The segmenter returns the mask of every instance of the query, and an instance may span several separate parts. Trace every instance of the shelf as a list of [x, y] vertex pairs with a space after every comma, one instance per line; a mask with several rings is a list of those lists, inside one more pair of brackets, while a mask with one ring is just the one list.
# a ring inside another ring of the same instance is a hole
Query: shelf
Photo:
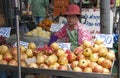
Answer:
[[[53, 70], [47, 69], [43, 69], [31, 68], [21, 67], [21, 71], [22, 73], [26, 73], [29, 74], [27, 73], [35, 75], [44, 74], [56, 76], [61, 76], [73, 78], [110, 78], [114, 75], [112, 74], [103, 74], [89, 73], [78, 72], [68, 71]], [[8, 71], [17, 72], [18, 71], [18, 67], [17, 66], [13, 66], [3, 65], [0, 64], [0, 70], [4, 70]]]

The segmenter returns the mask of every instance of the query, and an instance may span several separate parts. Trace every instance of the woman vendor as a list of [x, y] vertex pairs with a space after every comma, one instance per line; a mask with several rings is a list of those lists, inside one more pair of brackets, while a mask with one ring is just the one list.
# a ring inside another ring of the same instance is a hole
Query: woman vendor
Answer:
[[80, 15], [81, 15], [79, 6], [75, 4], [70, 4], [67, 9], [65, 13], [63, 13], [63, 16], [65, 16], [67, 20], [67, 22], [59, 31], [55, 32], [51, 35], [51, 37], [50, 41], [48, 45], [49, 45], [54, 42], [58, 40], [56, 39], [63, 39], [64, 37], [65, 41], [66, 42], [72, 43], [71, 44], [71, 50], [72, 50], [83, 43], [84, 40], [88, 40], [88, 41], [92, 40], [92, 38], [89, 31], [85, 28], [85, 25], [80, 23], [79, 20]]

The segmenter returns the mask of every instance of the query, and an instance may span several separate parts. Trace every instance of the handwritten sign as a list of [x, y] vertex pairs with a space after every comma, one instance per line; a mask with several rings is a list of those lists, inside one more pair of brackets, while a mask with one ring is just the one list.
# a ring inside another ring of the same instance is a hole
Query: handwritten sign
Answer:
[[66, 50], [70, 50], [71, 43], [58, 43], [59, 47], [66, 51]]
[[4, 36], [5, 37], [9, 37], [10, 36], [11, 28], [12, 27], [1, 27], [0, 30], [0, 35]]
[[51, 26], [50, 31], [52, 32], [56, 32], [62, 28], [63, 26], [64, 25], [59, 23], [57, 24], [53, 23]]
[[26, 59], [25, 60], [28, 65], [31, 63], [36, 63], [36, 58], [34, 57]]
[[[94, 39], [95, 35], [96, 34], [100, 34], [100, 9], [87, 9], [83, 8], [81, 12], [83, 12], [80, 14], [83, 14], [81, 15], [85, 17], [85, 19], [83, 17], [81, 20], [82, 23], [86, 23], [85, 24], [90, 32], [92, 35]], [[113, 28], [112, 24], [113, 26], [113, 13], [110, 9], [110, 33], [112, 33], [112, 29], [113, 31], [112, 27]], [[86, 21], [84, 20], [86, 19]]]
[[105, 34], [96, 34], [95, 37], [95, 39], [102, 39], [103, 40], [105, 45], [107, 46], [105, 47], [112, 48], [113, 48], [113, 44], [114, 40], [113, 39], [113, 35]]
[[[83, 24], [84, 22], [87, 27], [85, 28], [89, 28], [88, 29], [92, 35], [94, 39], [95, 34], [100, 34], [100, 9], [82, 9], [81, 13], [82, 11], [82, 16], [83, 16], [86, 18], [84, 19], [84, 18], [81, 19], [81, 21]], [[86, 19], [86, 22], [85, 20]]]
[[[86, 17], [84, 18], [87, 18], [86, 25], [89, 26], [98, 26], [99, 28], [100, 24], [100, 10], [98, 9], [82, 9], [82, 15]], [[83, 21], [82, 20], [82, 22], [83, 22]]]
[[[20, 45], [25, 47], [26, 49], [29, 43], [22, 41], [20, 41]], [[14, 46], [17, 46], [17, 42], [16, 42]]]

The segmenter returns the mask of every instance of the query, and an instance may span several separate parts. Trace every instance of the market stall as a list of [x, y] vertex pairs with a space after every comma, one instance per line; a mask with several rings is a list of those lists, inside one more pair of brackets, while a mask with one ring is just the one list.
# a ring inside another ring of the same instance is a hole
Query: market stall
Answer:
[[[110, 63], [110, 61], [108, 60], [103, 61], [105, 62], [104, 64], [100, 64], [102, 61], [102, 60], [96, 63], [96, 65], [97, 66], [93, 67], [95, 64], [91, 64], [94, 63], [98, 57], [93, 53], [93, 55], [91, 54], [92, 57], [94, 54], [94, 57], [90, 58], [87, 60], [83, 59], [88, 57], [88, 54], [86, 54], [87, 50], [86, 48], [84, 52], [82, 53], [84, 54], [83, 58], [81, 54], [79, 54], [75, 60], [75, 56], [77, 55], [72, 55], [73, 53], [71, 53], [70, 52], [69, 57], [63, 56], [65, 53], [65, 55], [68, 54], [69, 51], [67, 49], [67, 53], [63, 52], [65, 51], [61, 49], [60, 48], [56, 54], [53, 54], [56, 52], [50, 51], [52, 49], [46, 46], [37, 48], [38, 49], [33, 52], [32, 51], [37, 47], [33, 44], [35, 43], [29, 43], [28, 46], [29, 49], [26, 49], [26, 52], [24, 46], [21, 46], [20, 52], [21, 52], [20, 58], [21, 66], [21, 72], [24, 73], [32, 74], [37, 75], [42, 74], [54, 76], [59, 76], [72, 77], [70, 78], [75, 77], [77, 78], [82, 77], [84, 78], [89, 77], [106, 78], [114, 77], [117, 74], [112, 74], [112, 69], [114, 62], [114, 61]], [[1, 57], [1, 64], [0, 66], [1, 70], [11, 71], [14, 72], [18, 72], [18, 66], [17, 59], [16, 55], [17, 47], [12, 47], [10, 51], [11, 52], [6, 52], [7, 47], [3, 45], [1, 45], [0, 48], [2, 48], [5, 50], [1, 50], [1, 55], [3, 55], [3, 60]], [[112, 60], [113, 60], [116, 58], [110, 54], [112, 56], [105, 56], [108, 58]], [[74, 52], [75, 54], [79, 53], [76, 51], [79, 49], [78, 47]], [[57, 48], [53, 46], [57, 44], [55, 43], [50, 47], [54, 47], [55, 50]], [[77, 62], [79, 67], [80, 65], [80, 68], [75, 65]], [[93, 68], [93, 71], [91, 71], [91, 68]], [[94, 62], [92, 62], [90, 63], [90, 60]], [[97, 64], [99, 64], [100, 65], [98, 67]], [[71, 56], [72, 54], [71, 58], [70, 59], [70, 54]], [[102, 52], [103, 51], [99, 52], [102, 53]], [[109, 50], [111, 51], [113, 50]], [[110, 53], [112, 52], [108, 52]], [[103, 56], [102, 54], [101, 56]], [[57, 61], [58, 59], [58, 63]], [[101, 67], [102, 65], [103, 67]], [[102, 68], [104, 67], [104, 69]], [[80, 56], [81, 55], [81, 58]], [[61, 60], [62, 59], [64, 60]], [[86, 67], [87, 66], [89, 67]]]
[[[66, 49], [66, 45], [64, 44], [61, 46], [56, 43], [54, 43], [50, 46], [47, 46], [48, 43], [50, 39], [51, 31], [50, 29], [52, 24], [57, 26], [59, 25], [55, 22], [48, 19], [46, 19], [39, 23], [37, 27], [34, 29], [25, 33], [19, 33], [19, 24], [18, 17], [19, 17], [17, 13], [18, 13], [18, 5], [16, 1], [16, 24], [17, 35], [13, 35], [5, 39], [5, 46], [4, 43], [0, 46], [0, 70], [2, 70], [14, 72], [19, 72], [19, 78], [21, 78], [21, 73], [29, 74], [33, 75], [37, 75], [42, 74], [53, 76], [60, 76], [74, 78], [111, 78], [116, 76], [118, 74], [113, 74], [112, 69], [113, 71], [114, 61], [116, 60], [115, 55], [113, 49], [109, 48], [107, 48], [104, 44], [103, 46], [103, 41], [99, 40], [98, 41], [90, 42], [84, 41], [84, 42], [83, 46], [80, 46], [75, 49], [72, 51], [70, 51], [67, 43], [67, 51]], [[90, 63], [91, 61], [95, 63], [97, 65], [95, 66], [91, 66], [92, 64]], [[6, 46], [6, 45], [8, 43], [12, 45]], [[55, 31], [56, 27], [52, 29]], [[107, 35], [103, 35], [106, 36], [105, 38], [109, 36]], [[112, 38], [111, 36], [108, 37]], [[92, 50], [92, 51], [90, 50], [91, 48]], [[56, 63], [55, 64], [55, 65], [52, 64]], [[100, 46], [97, 45], [102, 45]], [[100, 59], [99, 61], [97, 60]], [[65, 47], [65, 51], [64, 49]]]
[[[44, 75], [42, 74], [46, 75], [59, 76], [67, 77], [72, 78], [81, 78], [79, 77], [86, 78], [112, 78], [110, 77], [114, 78], [115, 76], [115, 74], [108, 74], [110, 75], [106, 74], [102, 74], [88, 73], [84, 73], [80, 72], [82, 73], [79, 72], [65, 71], [54, 70], [46, 69], [39, 69], [27, 68], [23, 67], [21, 69], [23, 74], [24, 73], [28, 73], [29, 72], [28, 76], [29, 75], [31, 74], [36, 75], [40, 75], [40, 74]], [[2, 70], [11, 71], [15, 72], [18, 71], [18, 67], [12, 66], [0, 65], [0, 67]]]
[[[36, 47], [36, 44], [32, 42], [28, 43], [25, 48], [25, 45], [20, 47], [20, 60], [21, 72], [24, 73], [37, 75], [42, 74], [53, 76], [57, 76], [74, 77], [88, 77], [92, 78], [97, 77], [103, 77], [108, 78], [114, 76], [112, 73], [112, 69], [114, 64], [115, 56], [113, 52], [113, 50], [110, 50], [105, 47], [100, 40], [98, 40], [94, 42], [96, 44], [92, 45], [91, 44], [91, 43], [87, 41], [84, 42], [83, 46], [80, 46], [71, 52], [70, 50], [66, 50], [66, 51], [61, 48], [60, 48], [58, 44], [54, 42], [50, 47], [46, 45], [43, 46], [45, 47]], [[15, 46], [7, 47], [6, 45], [2, 45], [0, 46], [1, 62], [0, 60], [1, 65], [0, 66], [1, 70], [16, 72], [18, 71], [18, 64], [17, 59], [18, 61], [17, 54], [17, 46]], [[99, 51], [98, 53], [99, 48], [103, 48]], [[102, 46], [98, 47], [98, 44]], [[91, 50], [90, 48], [87, 48], [91, 46]]]

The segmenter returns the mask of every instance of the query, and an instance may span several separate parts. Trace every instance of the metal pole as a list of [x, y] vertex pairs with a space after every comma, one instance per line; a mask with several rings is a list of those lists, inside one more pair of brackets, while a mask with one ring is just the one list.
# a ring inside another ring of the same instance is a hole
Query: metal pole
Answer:
[[110, 0], [100, 0], [100, 24], [101, 28], [100, 26], [100, 32], [104, 34], [110, 34]]
[[119, 22], [118, 26], [119, 30], [119, 36], [118, 49], [118, 63], [119, 61], [118, 69], [119, 67], [118, 73], [118, 77], [120, 78], [120, 66], [119, 68], [120, 64], [120, 6], [118, 10], [119, 12]]
[[22, 10], [22, 0], [19, 0], [20, 4], [20, 13]]
[[15, 9], [16, 19], [16, 23], [17, 35], [17, 49], [18, 61], [18, 71], [19, 75], [18, 73], [19, 78], [21, 78], [21, 68], [20, 55], [20, 37], [19, 33], [20, 35], [19, 30], [19, 11], [18, 7], [19, 9], [18, 0], [15, 0]]

